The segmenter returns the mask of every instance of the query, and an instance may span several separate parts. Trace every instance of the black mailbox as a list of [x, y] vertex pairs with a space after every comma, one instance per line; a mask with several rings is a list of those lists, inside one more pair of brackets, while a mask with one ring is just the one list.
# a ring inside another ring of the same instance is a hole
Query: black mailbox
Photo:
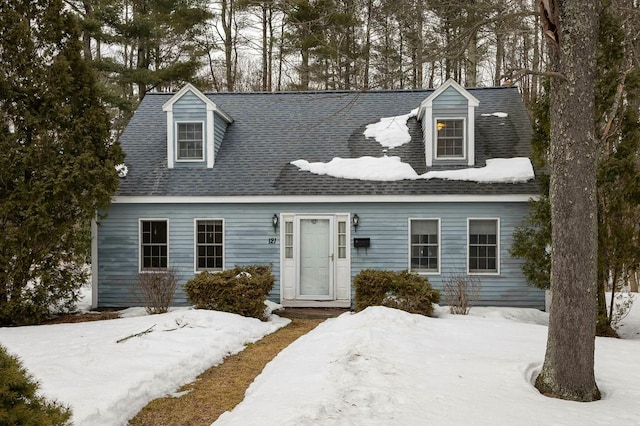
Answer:
[[370, 246], [370, 238], [354, 238], [354, 247], [357, 248], [369, 248]]

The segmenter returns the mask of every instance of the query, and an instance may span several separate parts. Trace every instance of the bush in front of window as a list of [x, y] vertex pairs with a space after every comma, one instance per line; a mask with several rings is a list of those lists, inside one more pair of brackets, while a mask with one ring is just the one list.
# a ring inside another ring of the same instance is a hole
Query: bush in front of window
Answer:
[[482, 286], [480, 281], [477, 276], [468, 275], [461, 272], [456, 272], [444, 277], [442, 282], [445, 301], [447, 302], [451, 314], [463, 315], [467, 315], [472, 305], [478, 300]]
[[220, 272], [213, 273], [206, 271], [199, 274], [185, 284], [185, 292], [189, 301], [198, 309], [207, 309], [233, 313], [249, 317], [253, 317], [266, 320], [264, 303], [275, 282], [275, 278], [271, 271], [271, 266], [256, 265], [245, 267], [238, 267]]
[[20, 364], [17, 358], [8, 354], [4, 348], [0, 346], [0, 424], [5, 425], [70, 425], [71, 412], [68, 408], [46, 400], [37, 393], [38, 385]]
[[355, 295], [355, 311], [360, 311], [370, 306], [383, 306], [403, 310], [407, 312], [431, 316], [433, 312], [433, 304], [440, 301], [440, 292], [432, 288], [427, 278], [407, 271], [395, 271], [367, 269], [360, 272], [354, 277]]
[[178, 279], [176, 271], [170, 268], [168, 269], [152, 269], [138, 274], [137, 283], [138, 295], [142, 302], [148, 314], [159, 314], [167, 312], [172, 303], [177, 286]]

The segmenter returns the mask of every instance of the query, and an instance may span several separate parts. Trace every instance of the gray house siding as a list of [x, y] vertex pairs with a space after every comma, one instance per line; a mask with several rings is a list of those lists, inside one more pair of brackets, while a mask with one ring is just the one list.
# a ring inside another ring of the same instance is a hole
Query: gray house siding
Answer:
[[223, 140], [226, 130], [228, 124], [225, 120], [221, 118], [218, 114], [214, 114], [214, 145], [215, 149], [214, 150], [215, 154], [217, 154], [219, 150]]
[[[351, 277], [366, 268], [401, 270], [409, 268], [408, 226], [410, 218], [439, 218], [441, 225], [441, 273], [426, 275], [435, 288], [440, 288], [444, 277], [453, 272], [466, 273], [467, 257], [467, 218], [500, 218], [500, 275], [479, 275], [482, 286], [481, 304], [501, 306], [522, 306], [540, 308], [544, 307], [544, 295], [542, 291], [525, 285], [518, 260], [511, 258], [508, 254], [514, 228], [521, 224], [528, 209], [527, 203], [333, 203], [273, 204], [113, 204], [98, 225], [98, 305], [118, 307], [141, 304], [132, 294], [139, 266], [139, 218], [161, 218], [169, 220], [169, 265], [178, 270], [181, 285], [194, 275], [194, 218], [224, 219], [224, 267], [229, 268], [235, 265], [272, 264], [276, 282], [270, 298], [275, 301], [280, 300], [280, 228], [276, 232], [271, 224], [272, 214], [289, 213], [358, 213], [360, 224], [356, 231], [351, 225]], [[366, 249], [353, 249], [354, 237], [371, 238], [371, 246]], [[175, 304], [187, 304], [182, 288], [176, 294]]]
[[456, 108], [466, 110], [468, 100], [460, 93], [452, 87], [449, 87], [440, 94], [437, 98], [433, 99], [432, 106], [433, 104], [434, 111], [438, 108]]

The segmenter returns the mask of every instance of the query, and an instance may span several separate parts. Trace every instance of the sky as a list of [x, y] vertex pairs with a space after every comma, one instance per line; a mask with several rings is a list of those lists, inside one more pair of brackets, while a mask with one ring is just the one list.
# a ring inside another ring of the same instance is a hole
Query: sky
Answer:
[[[636, 406], [640, 398], [640, 369], [636, 368], [640, 349], [640, 302], [620, 324], [621, 339], [597, 338], [595, 372], [604, 399], [591, 403], [577, 403], [542, 397], [531, 385], [544, 359], [548, 314], [534, 309], [498, 308], [473, 308], [468, 316], [450, 315], [446, 307], [436, 307], [436, 317], [431, 318], [382, 307], [373, 307], [356, 314], [347, 313], [325, 322], [286, 348], [269, 364], [248, 389], [244, 401], [231, 412], [223, 414], [214, 425], [406, 425], [437, 424], [456, 425], [639, 425], [640, 413]], [[43, 395], [72, 406], [75, 425], [123, 425], [152, 399], [175, 392], [209, 367], [221, 363], [226, 356], [241, 351], [245, 345], [285, 325], [290, 321], [273, 314], [268, 322], [220, 312], [182, 308], [160, 315], [147, 316], [141, 307], [124, 311], [121, 319], [83, 323], [25, 327], [0, 328], [0, 344], [21, 358], [24, 366], [39, 381]], [[121, 339], [149, 330], [148, 333], [117, 343]]]
[[[525, 182], [535, 177], [533, 167], [529, 158], [523, 157], [487, 159], [485, 167], [470, 168], [451, 170], [431, 171], [418, 175], [410, 164], [402, 162], [400, 157], [391, 155], [387, 156], [386, 152], [382, 157], [373, 157], [369, 156], [354, 158], [346, 158], [334, 157], [330, 162], [315, 162], [311, 163], [304, 159], [300, 159], [290, 162], [302, 171], [306, 171], [320, 175], [327, 175], [338, 178], [374, 181], [392, 181], [441, 178], [439, 179], [469, 181], [485, 183], [496, 183], [501, 182], [514, 183]], [[399, 116], [381, 118], [378, 122], [367, 125], [364, 134], [366, 138], [373, 138], [383, 147], [389, 149], [389, 154], [393, 153], [393, 148], [404, 145], [412, 140], [406, 123], [409, 118], [417, 116], [418, 108]], [[509, 114], [502, 112], [495, 112], [483, 115], [504, 118]]]

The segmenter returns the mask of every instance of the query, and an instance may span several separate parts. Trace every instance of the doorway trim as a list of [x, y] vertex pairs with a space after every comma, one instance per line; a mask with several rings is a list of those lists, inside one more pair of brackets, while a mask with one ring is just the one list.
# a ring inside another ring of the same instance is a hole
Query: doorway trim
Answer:
[[[351, 261], [350, 238], [350, 223], [351, 215], [347, 213], [281, 213], [279, 218], [280, 226], [280, 300], [282, 305], [286, 307], [351, 307]], [[329, 220], [329, 243], [328, 256], [333, 255], [333, 259], [329, 263], [329, 295], [303, 295], [300, 290], [301, 264], [301, 242], [303, 237], [300, 222], [306, 219]]]

